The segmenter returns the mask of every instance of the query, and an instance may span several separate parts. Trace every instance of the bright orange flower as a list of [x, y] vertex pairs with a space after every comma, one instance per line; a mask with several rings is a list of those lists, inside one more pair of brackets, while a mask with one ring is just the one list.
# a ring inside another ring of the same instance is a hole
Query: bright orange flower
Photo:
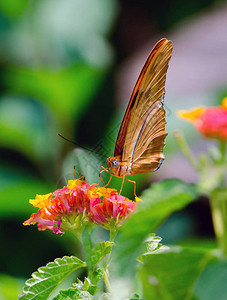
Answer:
[[191, 122], [192, 122], [195, 127], [204, 137], [209, 138], [214, 138], [219, 140], [225, 142], [227, 141], [227, 96], [222, 101], [221, 106], [213, 107], [201, 107], [186, 111], [178, 111], [178, 116]]
[[37, 195], [36, 198], [29, 202], [34, 205], [32, 206], [40, 208], [38, 212], [31, 215], [30, 219], [24, 222], [24, 225], [37, 224], [39, 230], [51, 229], [54, 233], [62, 235], [65, 230], [69, 229], [78, 230], [82, 228], [86, 222], [96, 223], [107, 228], [109, 223], [117, 225], [121, 224], [126, 217], [135, 209], [136, 203], [131, 201], [124, 197], [117, 194], [117, 190], [103, 187], [98, 187], [94, 184], [90, 185], [84, 180], [76, 179], [74, 180], [69, 180], [67, 186], [46, 195]]

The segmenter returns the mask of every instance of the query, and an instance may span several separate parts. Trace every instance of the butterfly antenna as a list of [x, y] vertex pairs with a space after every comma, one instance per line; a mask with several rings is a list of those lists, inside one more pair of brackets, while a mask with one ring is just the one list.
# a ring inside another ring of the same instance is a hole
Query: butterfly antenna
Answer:
[[62, 134], [57, 133], [58, 136], [67, 141], [75, 145], [78, 145], [79, 147], [79, 145], [75, 143], [75, 142], [68, 139], [61, 135]]
[[83, 146], [77, 143], [75, 143], [75, 142], [68, 139], [61, 135], [62, 134], [57, 133], [58, 136], [67, 141], [75, 145], [88, 151], [92, 152], [105, 158], [107, 157], [103, 155], [99, 153], [97, 153], [97, 152], [93, 150]]

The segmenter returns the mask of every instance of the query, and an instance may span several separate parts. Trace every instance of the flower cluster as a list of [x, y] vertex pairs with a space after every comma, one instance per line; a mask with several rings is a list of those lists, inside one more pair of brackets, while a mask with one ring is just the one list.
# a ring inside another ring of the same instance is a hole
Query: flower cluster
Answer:
[[227, 96], [222, 101], [222, 105], [215, 107], [200, 107], [187, 111], [179, 111], [179, 116], [184, 119], [191, 121], [196, 128], [201, 134], [207, 138], [214, 138], [219, 140], [223, 142], [227, 142]]
[[95, 223], [104, 227], [110, 230], [115, 230], [117, 226], [121, 225], [131, 212], [135, 210], [136, 206], [136, 202], [130, 200], [118, 194], [116, 190], [103, 187], [99, 187], [95, 184], [90, 185], [85, 180], [75, 179], [73, 180], [69, 180], [67, 186], [45, 195], [37, 195], [36, 198], [29, 201], [34, 207], [38, 207], [39, 209], [37, 213], [33, 213], [29, 219], [23, 223], [24, 225], [37, 224], [39, 230], [51, 229], [54, 233], [62, 235], [65, 230], [78, 231], [82, 230], [84, 225], [88, 223], [93, 224]]

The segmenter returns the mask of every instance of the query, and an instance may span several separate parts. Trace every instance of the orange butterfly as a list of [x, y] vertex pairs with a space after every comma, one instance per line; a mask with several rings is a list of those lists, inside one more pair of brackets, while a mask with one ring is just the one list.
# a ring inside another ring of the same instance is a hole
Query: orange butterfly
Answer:
[[165, 138], [167, 134], [165, 131], [165, 111], [163, 107], [164, 101], [166, 75], [168, 67], [169, 61], [172, 55], [172, 42], [163, 38], [155, 45], [148, 57], [144, 65], [134, 88], [119, 131], [115, 146], [114, 157], [107, 157], [107, 164], [108, 168], [101, 167], [100, 172], [100, 180], [101, 178], [101, 172], [105, 171], [111, 174], [109, 181], [106, 186], [109, 184], [113, 176], [123, 177], [120, 194], [122, 190], [124, 180], [134, 183], [134, 193], [136, 196], [136, 182], [125, 178], [126, 175], [132, 175], [151, 172], [155, 171], [159, 169], [164, 159], [163, 149], [165, 144]]

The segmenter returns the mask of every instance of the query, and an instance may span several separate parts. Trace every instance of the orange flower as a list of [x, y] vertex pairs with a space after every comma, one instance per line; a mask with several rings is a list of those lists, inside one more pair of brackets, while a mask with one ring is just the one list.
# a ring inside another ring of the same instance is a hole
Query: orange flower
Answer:
[[124, 197], [117, 194], [117, 190], [103, 187], [98, 187], [94, 184], [90, 185], [84, 180], [76, 179], [68, 181], [67, 186], [46, 195], [37, 195], [35, 199], [29, 201], [34, 207], [38, 207], [39, 211], [31, 215], [30, 219], [24, 222], [24, 225], [37, 224], [38, 230], [43, 230], [50, 229], [55, 233], [60, 235], [64, 233], [64, 230], [78, 230], [83, 229], [84, 224], [90, 222], [91, 224], [96, 223], [107, 228], [109, 223], [118, 225], [135, 209], [136, 203], [131, 201]]
[[181, 118], [191, 121], [195, 127], [204, 137], [209, 138], [214, 138], [219, 140], [225, 142], [227, 141], [227, 96], [222, 101], [221, 106], [213, 107], [201, 107], [186, 111], [179, 111], [178, 114]]

